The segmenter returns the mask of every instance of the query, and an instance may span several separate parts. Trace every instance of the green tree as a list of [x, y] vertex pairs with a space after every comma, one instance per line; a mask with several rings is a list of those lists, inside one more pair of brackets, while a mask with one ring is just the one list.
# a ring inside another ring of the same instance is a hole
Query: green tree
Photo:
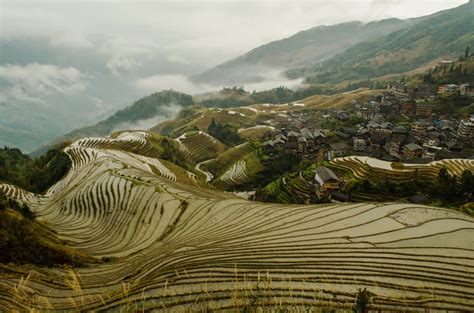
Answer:
[[0, 149], [0, 179], [28, 190], [37, 193], [43, 193], [51, 186], [61, 179], [68, 171], [71, 165], [71, 161], [67, 155], [61, 151], [63, 146], [58, 146], [51, 150], [46, 154], [32, 160], [28, 155], [24, 154], [18, 149], [5, 147], [4, 149]]
[[353, 307], [353, 312], [356, 313], [368, 313], [369, 311], [371, 293], [365, 288], [363, 290], [359, 289], [357, 294], [356, 297], [356, 301]]
[[438, 193], [444, 201], [453, 201], [456, 197], [458, 193], [457, 186], [457, 180], [455, 176], [451, 176], [446, 168], [442, 168], [439, 172], [438, 177]]
[[461, 180], [461, 193], [462, 195], [470, 200], [472, 200], [474, 191], [474, 176], [471, 171], [467, 170], [466, 170], [462, 173]]
[[465, 50], [464, 57], [467, 58], [470, 56], [470, 48], [468, 45]]
[[208, 133], [215, 138], [224, 143], [231, 146], [235, 145], [241, 142], [241, 139], [237, 132], [237, 129], [228, 124], [217, 123], [213, 118], [208, 128]]

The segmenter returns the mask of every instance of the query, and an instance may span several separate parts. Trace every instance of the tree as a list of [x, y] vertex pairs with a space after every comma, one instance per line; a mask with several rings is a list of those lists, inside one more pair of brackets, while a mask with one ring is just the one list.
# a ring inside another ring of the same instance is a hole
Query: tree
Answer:
[[18, 149], [12, 149], [6, 148], [0, 150], [0, 179], [28, 190], [37, 193], [43, 193], [51, 186], [62, 178], [68, 171], [71, 165], [71, 161], [65, 153], [56, 148], [51, 150], [46, 154], [32, 160], [28, 155], [24, 154]]
[[208, 129], [209, 133], [212, 128], [213, 131], [216, 127], [216, 123], [214, 118], [212, 118], [210, 125], [209, 124]]
[[467, 59], [470, 55], [470, 48], [468, 45], [465, 50], [464, 57]]
[[451, 201], [456, 198], [457, 194], [458, 194], [457, 185], [457, 180], [455, 176], [451, 176], [446, 168], [442, 168], [439, 172], [438, 177], [438, 193], [444, 201]]
[[474, 190], [474, 175], [469, 170], [465, 170], [462, 174], [461, 179], [461, 191], [462, 195], [471, 200], [473, 196]]
[[446, 168], [441, 168], [439, 171], [438, 178], [440, 182], [441, 183], [442, 183], [446, 182], [449, 178], [450, 175], [449, 174]]
[[228, 124], [223, 124], [216, 122], [213, 118], [208, 128], [208, 133], [215, 138], [224, 143], [231, 146], [237, 144], [241, 142], [241, 139], [237, 132], [237, 130], [230, 125]]
[[369, 307], [371, 294], [366, 288], [363, 289], [359, 289], [357, 294], [356, 297], [356, 302], [353, 307], [353, 312], [356, 313], [368, 313], [369, 311]]

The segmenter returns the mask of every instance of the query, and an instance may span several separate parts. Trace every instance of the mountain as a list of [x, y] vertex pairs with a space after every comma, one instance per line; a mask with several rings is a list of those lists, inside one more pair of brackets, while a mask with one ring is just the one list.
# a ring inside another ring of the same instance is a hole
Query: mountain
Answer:
[[67, 134], [56, 139], [52, 143], [42, 146], [31, 154], [34, 155], [39, 155], [44, 153], [56, 144], [66, 141], [74, 141], [86, 137], [100, 137], [109, 135], [112, 131], [131, 129], [146, 129], [151, 127], [166, 119], [174, 117], [183, 107], [190, 106], [194, 104], [192, 96], [171, 90], [167, 90], [152, 94], [137, 101], [131, 105], [123, 109], [118, 111], [109, 117], [94, 125], [89, 126], [77, 129]]
[[379, 38], [360, 43], [333, 57], [317, 65], [312, 65], [288, 71], [287, 76], [294, 79], [304, 77], [308, 83], [337, 82], [348, 80], [358, 80], [382, 76], [388, 74], [401, 73], [412, 70], [433, 61], [441, 59], [457, 59], [464, 51], [467, 46], [474, 47], [474, 1], [455, 8], [439, 12], [426, 17], [415, 24]]
[[298, 33], [290, 37], [263, 45], [233, 59], [219, 65], [201, 74], [192, 77], [194, 81], [202, 83], [233, 84], [262, 80], [269, 76], [278, 76], [281, 70], [304, 66], [322, 61], [335, 55], [358, 43], [379, 37], [415, 24], [419, 19], [401, 20], [393, 18], [365, 24], [357, 21], [328, 26], [318, 26]]

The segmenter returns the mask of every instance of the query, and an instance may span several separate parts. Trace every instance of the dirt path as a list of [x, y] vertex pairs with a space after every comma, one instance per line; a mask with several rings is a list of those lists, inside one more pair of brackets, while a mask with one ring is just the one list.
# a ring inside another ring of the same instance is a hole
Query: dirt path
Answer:
[[200, 168], [201, 166], [202, 165], [214, 160], [216, 159], [214, 158], [213, 158], [201, 162], [196, 165], [195, 168], [198, 171], [202, 173], [206, 176], [206, 182], [208, 182], [212, 181], [214, 177], [213, 176], [210, 172], [204, 171]]

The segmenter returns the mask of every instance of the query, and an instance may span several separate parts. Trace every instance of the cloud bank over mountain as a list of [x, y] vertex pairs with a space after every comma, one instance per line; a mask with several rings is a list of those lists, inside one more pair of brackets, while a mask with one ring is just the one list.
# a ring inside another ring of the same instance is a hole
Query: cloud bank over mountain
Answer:
[[[2, 30], [0, 34], [1, 53], [0, 74], [0, 144], [18, 146], [28, 151], [39, 145], [75, 128], [95, 123], [119, 109], [152, 92], [171, 88], [189, 93], [199, 93], [222, 88], [223, 83], [199, 84], [188, 78], [264, 43], [289, 36], [301, 30], [324, 24], [328, 25], [353, 20], [367, 21], [395, 16], [402, 18], [427, 14], [467, 2], [461, 0], [412, 2], [407, 0], [393, 1], [377, 1], [361, 0], [350, 2], [341, 0], [331, 1], [270, 1], [264, 0], [248, 2], [234, 1], [156, 1], [106, 0], [101, 2], [20, 0], [3, 0], [2, 5]], [[249, 90], [259, 90], [283, 85], [294, 86], [300, 81], [287, 81], [276, 69], [262, 69], [261, 79], [254, 83], [238, 82]]]

